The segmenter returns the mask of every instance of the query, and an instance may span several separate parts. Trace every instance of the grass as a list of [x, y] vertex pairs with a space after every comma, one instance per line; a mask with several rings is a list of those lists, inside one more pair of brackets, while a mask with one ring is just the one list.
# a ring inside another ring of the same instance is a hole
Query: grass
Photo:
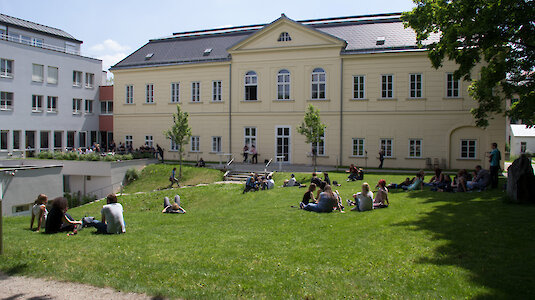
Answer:
[[[361, 213], [356, 212], [320, 214], [289, 208], [301, 199], [304, 189], [294, 188], [280, 188], [241, 195], [242, 185], [210, 185], [119, 197], [124, 206], [127, 234], [115, 236], [93, 235], [93, 229], [85, 229], [75, 236], [60, 234], [50, 236], [29, 231], [29, 217], [9, 217], [4, 220], [5, 254], [0, 261], [0, 270], [12, 274], [22, 274], [112, 287], [119, 290], [146, 293], [150, 295], [177, 298], [231, 299], [242, 298], [324, 299], [357, 298], [511, 298], [527, 299], [535, 297], [535, 236], [534, 206], [509, 205], [502, 201], [503, 193], [494, 191], [455, 194], [426, 191], [406, 192], [390, 191], [390, 208]], [[187, 215], [161, 214], [162, 198], [180, 192]], [[360, 182], [345, 183], [345, 174], [330, 173], [331, 180], [342, 182], [343, 186], [338, 188], [344, 199], [360, 189]], [[87, 215], [98, 216], [102, 203], [94, 203], [70, 211], [77, 218]], [[366, 174], [366, 181], [373, 183], [384, 177], [390, 182], [401, 182], [404, 175]], [[278, 184], [289, 174], [277, 174], [275, 178]], [[298, 179], [309, 175], [295, 174]]]
[[[170, 183], [169, 178], [174, 167], [177, 167], [176, 175], [178, 178], [179, 170], [179, 165], [165, 164], [151, 164], [144, 168], [141, 172], [140, 178], [125, 187], [124, 193], [133, 193], [164, 189], [169, 187]], [[195, 185], [205, 183], [210, 183], [223, 180], [223, 174], [221, 171], [207, 168], [199, 168], [182, 165], [182, 177], [180, 180], [180, 186]]]

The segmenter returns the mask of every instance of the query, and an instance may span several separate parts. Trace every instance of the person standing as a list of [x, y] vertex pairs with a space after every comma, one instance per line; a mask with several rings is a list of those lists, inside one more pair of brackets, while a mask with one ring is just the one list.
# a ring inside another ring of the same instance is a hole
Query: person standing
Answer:
[[382, 169], [383, 165], [384, 157], [384, 151], [381, 149], [379, 152], [379, 156], [380, 164], [378, 168], [381, 169]]
[[243, 149], [243, 153], [244, 161], [242, 162], [246, 163], [248, 159], [249, 149], [247, 145], [245, 145]]
[[169, 179], [169, 180], [171, 183], [169, 187], [170, 188], [172, 187], [175, 182], [179, 188], [180, 187], [179, 182], [179, 181], [176, 177], [176, 168], [177, 167], [173, 168], [172, 173]]
[[157, 146], [157, 151], [161, 159], [161, 163], [165, 162], [164, 161], [164, 151], [159, 145], [158, 143]]
[[492, 150], [491, 150], [489, 159], [490, 163], [491, 185], [492, 188], [497, 188], [498, 186], [498, 177], [500, 169], [500, 165], [501, 155], [500, 151], [497, 148], [497, 143], [492, 143], [491, 146]]
[[251, 162], [252, 164], [256, 164], [258, 161], [257, 156], [258, 156], [255, 145], [252, 145], [251, 147], [251, 151], [250, 151], [252, 155]]

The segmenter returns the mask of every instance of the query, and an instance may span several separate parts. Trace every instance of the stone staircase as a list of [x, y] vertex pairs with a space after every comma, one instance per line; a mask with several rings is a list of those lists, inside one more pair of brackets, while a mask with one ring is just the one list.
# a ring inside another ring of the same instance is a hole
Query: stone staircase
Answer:
[[[249, 176], [250, 176], [251, 172], [243, 171], [227, 171], [224, 176], [224, 181], [243, 182], [245, 182]], [[267, 173], [263, 172], [255, 172], [260, 176], [267, 176]]]

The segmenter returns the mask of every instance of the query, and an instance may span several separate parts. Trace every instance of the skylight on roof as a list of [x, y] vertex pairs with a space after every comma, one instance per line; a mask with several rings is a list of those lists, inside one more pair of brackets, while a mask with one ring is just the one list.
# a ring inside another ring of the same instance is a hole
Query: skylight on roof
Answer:
[[212, 48], [208, 48], [204, 50], [203, 56], [207, 56], [210, 55], [211, 51], [212, 53]]
[[384, 45], [385, 43], [385, 37], [377, 37], [376, 44], [377, 45]]
[[145, 56], [145, 60], [149, 60], [153, 57], [154, 53], [149, 53]]

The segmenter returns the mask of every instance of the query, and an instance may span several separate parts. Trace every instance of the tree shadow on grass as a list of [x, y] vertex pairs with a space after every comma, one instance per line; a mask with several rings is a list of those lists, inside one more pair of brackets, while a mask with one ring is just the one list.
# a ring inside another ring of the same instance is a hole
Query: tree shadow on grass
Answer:
[[470, 271], [470, 280], [475, 284], [487, 288], [490, 292], [472, 297], [477, 299], [488, 298], [510, 298], [531, 299], [535, 298], [535, 206], [524, 206], [505, 203], [502, 201], [504, 194], [500, 192], [468, 193], [454, 193], [447, 195], [436, 195], [432, 192], [421, 192], [407, 195], [415, 198], [424, 199], [424, 203], [444, 202], [443, 204], [435, 203], [434, 210], [422, 214], [418, 220], [394, 224], [398, 226], [408, 226], [417, 230], [422, 230], [430, 233], [430, 239], [447, 241], [443, 245], [435, 249], [433, 256], [421, 258], [419, 263], [428, 264], [457, 266]]
[[[8, 276], [11, 276], [24, 273], [24, 271], [28, 268], [28, 264], [26, 263], [19, 263], [6, 269], [1, 271], [0, 274], [2, 273]], [[7, 278], [8, 277], [2, 276], [0, 276], [0, 280], [3, 280]]]

